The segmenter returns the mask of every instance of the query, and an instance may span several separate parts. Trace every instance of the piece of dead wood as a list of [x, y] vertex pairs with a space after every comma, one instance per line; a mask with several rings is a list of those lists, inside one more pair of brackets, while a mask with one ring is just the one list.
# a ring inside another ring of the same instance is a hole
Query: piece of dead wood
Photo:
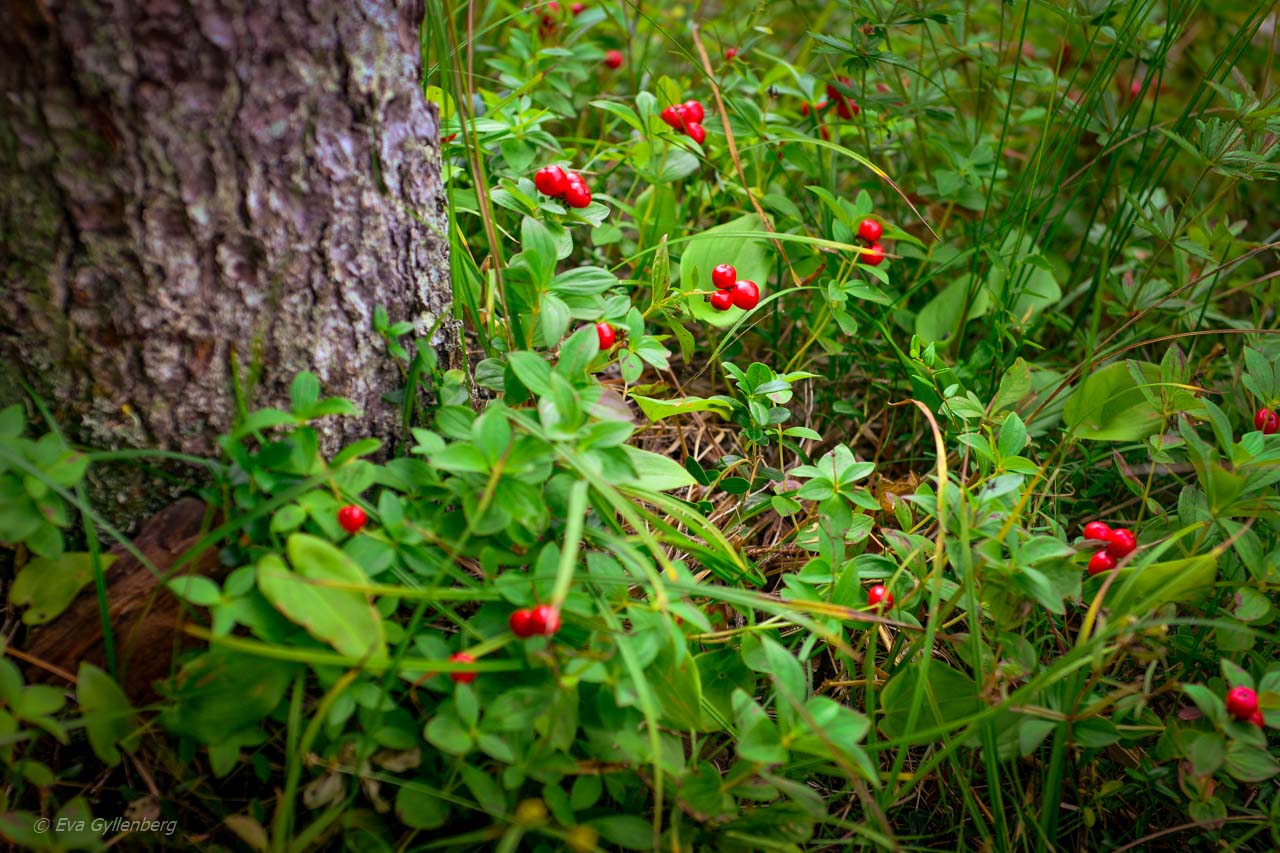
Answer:
[[[108, 609], [124, 691], [136, 705], [156, 700], [155, 682], [168, 676], [175, 651], [194, 642], [181, 631], [189, 610], [161, 584], [161, 578], [168, 578], [175, 562], [197, 542], [202, 533], [206, 510], [204, 502], [188, 496], [171, 505], [145, 521], [133, 544], [159, 572], [160, 578], [119, 544], [108, 551], [118, 559], [106, 570]], [[105, 649], [98, 601], [94, 585], [90, 584], [58, 618], [30, 630], [24, 650], [29, 658], [74, 674], [84, 660], [106, 669]], [[219, 561], [216, 548], [209, 548], [179, 569], [178, 574], [201, 574], [220, 581], [228, 572]], [[27, 673], [30, 680], [50, 682], [61, 680], [45, 669], [32, 665]]]

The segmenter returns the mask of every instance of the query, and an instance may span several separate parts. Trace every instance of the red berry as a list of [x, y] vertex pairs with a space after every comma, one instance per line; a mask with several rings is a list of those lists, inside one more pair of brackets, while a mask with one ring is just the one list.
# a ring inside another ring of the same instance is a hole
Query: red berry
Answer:
[[591, 203], [592, 195], [585, 182], [577, 172], [569, 173], [568, 183], [563, 195], [564, 200], [571, 208], [585, 208]]
[[807, 117], [810, 113], [810, 106], [808, 102], [806, 102], [801, 105], [800, 112], [802, 116]]
[[582, 2], [574, 2], [571, 7], [571, 14], [576, 17], [586, 9], [586, 4]]
[[733, 296], [731, 291], [727, 290], [719, 290], [710, 296], [709, 300], [712, 307], [719, 311], [724, 311], [729, 309], [733, 304]]
[[735, 267], [726, 263], [717, 265], [713, 270], [711, 276], [712, 282], [717, 289], [724, 290], [729, 290], [733, 287], [737, 279], [737, 273]]
[[878, 266], [885, 260], [886, 254], [883, 246], [878, 242], [873, 242], [866, 253], [861, 253], [856, 260], [865, 263], [870, 266]]
[[608, 68], [616, 70], [622, 66], [624, 59], [623, 54], [619, 51], [615, 49], [607, 52], [604, 63]]
[[1105, 551], [1118, 559], [1126, 556], [1134, 551], [1137, 546], [1137, 538], [1130, 530], [1123, 528], [1117, 528], [1107, 537], [1108, 545]]
[[1264, 435], [1269, 435], [1277, 433], [1280, 429], [1280, 415], [1268, 408], [1261, 408], [1256, 413], [1254, 419], [1254, 424], [1256, 429], [1262, 431]]
[[731, 60], [735, 59], [738, 55], [738, 49], [734, 47], [729, 47], [731, 48], [726, 49], [724, 53], [726, 60]]
[[868, 592], [868, 603], [874, 607], [881, 609], [888, 609], [893, 607], [894, 600], [891, 593], [883, 584], [878, 584], [871, 587]]
[[363, 528], [367, 522], [367, 514], [361, 507], [354, 505], [345, 505], [338, 510], [337, 519], [341, 527], [349, 533], [353, 534]]
[[1107, 541], [1112, 531], [1108, 525], [1099, 521], [1095, 521], [1086, 524], [1083, 529], [1083, 534], [1085, 539], [1099, 541]]
[[662, 121], [670, 126], [674, 129], [680, 129], [684, 124], [684, 105], [677, 104], [666, 107], [659, 115]]
[[446, 144], [453, 142], [458, 136], [457, 132], [446, 136], [442, 139], [442, 143]]
[[[846, 96], [836, 87], [836, 82], [826, 84], [826, 92], [829, 98], [835, 100], [842, 99]], [[851, 83], [850, 78], [846, 77], [840, 77], [839, 82], [847, 86]]]
[[697, 100], [690, 99], [684, 102], [683, 106], [687, 120], [693, 123], [700, 123], [704, 120], [705, 116], [703, 105]]
[[824, 124], [819, 127], [819, 132], [822, 139], [826, 141], [830, 141], [830, 131], [828, 127]]
[[1246, 721], [1259, 711], [1258, 698], [1256, 693], [1253, 689], [1242, 686], [1237, 686], [1228, 691], [1225, 702], [1227, 712], [1239, 720]]
[[1264, 717], [1261, 710], [1257, 710], [1253, 714], [1249, 719], [1249, 722], [1259, 727], [1263, 727], [1265, 723]]
[[759, 303], [760, 295], [759, 287], [755, 282], [747, 280], [741, 280], [736, 282], [730, 293], [734, 305], [744, 310], [751, 310]]
[[613, 347], [617, 340], [616, 330], [607, 322], [598, 322], [596, 325], [600, 351], [604, 351]]
[[858, 236], [862, 239], [871, 243], [879, 241], [883, 233], [883, 225], [877, 220], [868, 218], [863, 220], [859, 225]]
[[560, 9], [559, 4], [555, 0], [551, 0], [546, 6], [546, 12], [553, 14], [559, 13]]
[[[468, 671], [453, 671], [449, 675], [452, 680], [456, 683], [470, 683], [474, 681], [477, 673]], [[463, 663], [474, 663], [475, 659], [473, 656], [464, 652], [458, 652], [450, 656], [450, 662]]]
[[849, 99], [841, 99], [837, 104], [837, 114], [844, 119], [851, 119], [860, 112], [860, 108], [856, 101]]
[[1108, 571], [1115, 568], [1117, 564], [1116, 558], [1107, 551], [1103, 550], [1093, 554], [1088, 564], [1088, 573], [1092, 576], [1104, 571]]
[[542, 604], [533, 608], [531, 616], [531, 623], [537, 633], [547, 636], [552, 636], [557, 633], [561, 625], [561, 618], [558, 610], [547, 604]]
[[533, 611], [529, 608], [522, 608], [515, 611], [510, 615], [508, 620], [510, 629], [517, 637], [526, 638], [533, 636], [538, 633], [533, 622]]
[[551, 165], [538, 170], [535, 174], [534, 179], [535, 186], [539, 192], [554, 198], [558, 198], [564, 195], [569, 185], [569, 176], [562, 167], [555, 165]]
[[694, 122], [688, 124], [686, 128], [687, 134], [696, 142], [700, 145], [705, 141], [706, 136], [706, 132], [703, 126], [698, 123]]

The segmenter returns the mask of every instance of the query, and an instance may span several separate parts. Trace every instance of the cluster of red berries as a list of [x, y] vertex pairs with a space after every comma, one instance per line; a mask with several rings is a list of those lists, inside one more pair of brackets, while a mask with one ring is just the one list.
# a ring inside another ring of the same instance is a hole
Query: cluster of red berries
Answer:
[[[860, 113], [860, 107], [855, 100], [841, 93], [833, 82], [826, 85], [827, 98], [819, 102], [811, 107], [816, 114], [834, 107], [838, 116], [847, 120]], [[809, 116], [811, 108], [809, 103], [804, 103], [801, 107], [801, 115]], [[846, 87], [852, 85], [849, 77], [840, 77], [838, 81]]]
[[1280, 416], [1274, 411], [1265, 407], [1259, 409], [1255, 415], [1254, 420], [1255, 428], [1259, 430], [1265, 435], [1271, 435], [1280, 432]]
[[572, 208], [585, 208], [591, 203], [592, 193], [579, 173], [553, 165], [538, 170], [534, 176], [534, 184], [538, 191], [553, 198], [561, 199]]
[[747, 280], [737, 280], [737, 270], [728, 263], [716, 266], [712, 272], [712, 281], [717, 290], [706, 298], [715, 310], [724, 311], [734, 306], [746, 310], [754, 309], [760, 300], [760, 290], [755, 282]]
[[1260, 727], [1264, 725], [1264, 718], [1259, 705], [1257, 693], [1253, 689], [1242, 686], [1237, 686], [1228, 691], [1225, 702], [1227, 712], [1238, 720], [1250, 722]]
[[877, 584], [868, 589], [868, 603], [873, 607], [880, 610], [887, 610], [892, 608], [894, 604], [894, 599], [891, 593], [884, 584]]
[[856, 260], [871, 266], [878, 266], [885, 260], [886, 254], [884, 247], [879, 241], [883, 233], [883, 225], [877, 220], [868, 218], [863, 220], [859, 225], [858, 238], [866, 244], [868, 251], [857, 256]]
[[561, 625], [561, 618], [558, 610], [547, 604], [541, 604], [534, 607], [517, 609], [510, 616], [508, 622], [510, 629], [517, 637], [526, 638], [537, 636], [552, 636], [557, 633]]
[[366, 525], [368, 519], [365, 511], [357, 505], [345, 505], [338, 510], [337, 517], [338, 523], [344, 530], [351, 534], [356, 533]]
[[672, 128], [685, 134], [701, 145], [706, 137], [706, 132], [701, 123], [705, 117], [705, 112], [703, 106], [699, 101], [690, 99], [681, 104], [676, 104], [669, 106], [660, 113], [660, 118]]
[[[560, 12], [560, 3], [553, 1], [546, 4], [539, 26], [539, 36], [545, 39], [557, 30], [557, 18]], [[575, 2], [570, 6], [572, 15], [576, 17], [586, 9], [586, 4], [582, 2]]]
[[1088, 564], [1088, 571], [1091, 576], [1115, 568], [1119, 560], [1130, 554], [1137, 548], [1137, 538], [1131, 531], [1125, 528], [1112, 529], [1104, 523], [1095, 521], [1085, 525], [1083, 531], [1086, 540], [1105, 542], [1107, 547], [1093, 554]]

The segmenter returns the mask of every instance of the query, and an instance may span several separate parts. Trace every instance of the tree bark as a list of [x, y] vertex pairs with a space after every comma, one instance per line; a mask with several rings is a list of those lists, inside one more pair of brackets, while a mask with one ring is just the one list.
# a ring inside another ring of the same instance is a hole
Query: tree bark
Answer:
[[375, 304], [385, 305], [393, 321], [410, 319], [421, 336], [445, 316], [434, 340], [446, 366], [455, 363], [445, 233], [436, 107], [425, 101], [419, 84], [421, 3], [390, 0], [19, 0], [9, 3], [0, 37], [0, 271], [8, 305], [0, 314], [0, 403], [22, 396], [19, 378], [31, 384], [78, 440], [99, 447], [135, 446], [208, 454], [234, 419], [233, 364], [256, 406], [287, 404], [290, 380], [301, 369], [317, 373], [326, 394], [347, 397], [364, 411], [364, 419], [329, 418], [319, 424], [326, 450], [358, 435], [393, 436], [398, 412], [381, 397], [403, 385], [396, 366], [371, 328]]

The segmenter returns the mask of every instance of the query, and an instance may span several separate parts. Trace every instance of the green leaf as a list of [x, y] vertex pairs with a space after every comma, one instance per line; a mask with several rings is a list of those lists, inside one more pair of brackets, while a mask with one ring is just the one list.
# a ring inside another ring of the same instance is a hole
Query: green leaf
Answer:
[[522, 222], [522, 257], [530, 272], [534, 286], [541, 291], [550, 283], [557, 259], [555, 242], [546, 226], [533, 217], [525, 216]]
[[297, 533], [288, 538], [287, 551], [295, 571], [291, 571], [278, 556], [270, 554], [260, 559], [257, 569], [258, 586], [263, 595], [285, 616], [308, 631], [315, 639], [327, 643], [340, 653], [356, 657], [386, 657], [386, 649], [382, 619], [366, 594], [356, 590], [327, 587], [324, 583], [367, 584], [368, 580], [363, 571], [343, 552], [329, 542], [307, 534]]
[[669, 400], [661, 400], [640, 395], [631, 395], [648, 419], [655, 422], [671, 416], [687, 413], [703, 411], [710, 411], [728, 420], [733, 408], [727, 398], [719, 397], [714, 398], [686, 397]]
[[163, 725], [176, 733], [192, 737], [204, 744], [215, 744], [225, 741], [243, 729], [256, 724], [279, 704], [293, 676], [295, 664], [247, 655], [229, 650], [215, 648], [190, 661], [181, 668], [168, 692], [174, 703], [162, 716]]
[[677, 661], [674, 654], [668, 650], [651, 664], [646, 672], [652, 674], [651, 683], [654, 693], [662, 704], [664, 720], [674, 728], [686, 731], [697, 731], [703, 729], [701, 708], [702, 692], [699, 670], [696, 659], [687, 654], [681, 655]]
[[638, 479], [633, 485], [643, 489], [655, 491], [665, 491], [682, 488], [697, 484], [695, 480], [682, 465], [668, 457], [629, 445], [624, 445], [622, 449], [630, 459], [638, 474]]
[[[1196, 600], [1213, 587], [1217, 577], [1217, 557], [1211, 553], [1184, 559], [1155, 563], [1142, 567], [1128, 567], [1118, 570], [1122, 575], [1113, 582], [1114, 598], [1107, 604], [1115, 613], [1132, 612], [1146, 612], [1169, 603]], [[1087, 586], [1100, 587], [1102, 575], [1088, 581]]]
[[988, 290], [981, 287], [972, 287], [970, 275], [962, 275], [933, 297], [917, 315], [915, 330], [922, 346], [936, 342], [949, 343], [952, 336], [958, 331], [960, 318], [964, 316], [970, 321], [983, 317], [990, 311], [992, 300]]
[[534, 394], [540, 397], [545, 396], [550, 393], [551, 367], [543, 357], [535, 353], [526, 351], [517, 351], [509, 354], [508, 359], [510, 365], [519, 380]]
[[[183, 600], [198, 606], [209, 607], [221, 600], [222, 594], [217, 584], [209, 578], [198, 575], [183, 575], [169, 580], [166, 584], [167, 588], [177, 596]], [[302, 510], [295, 506], [300, 512]]]
[[290, 388], [290, 407], [296, 415], [306, 417], [319, 398], [321, 387], [318, 378], [312, 373], [308, 371], [302, 371], [295, 376]]
[[[28, 607], [21, 620], [28, 625], [44, 624], [55, 618], [65, 610], [83, 588], [93, 580], [93, 555], [81, 552], [67, 552], [54, 559], [39, 557], [31, 559], [20, 571], [11, 588], [10, 604]], [[116, 559], [114, 555], [99, 555], [104, 573]]]
[[81, 662], [78, 674], [76, 687], [78, 700], [91, 747], [100, 760], [112, 767], [122, 759], [116, 745], [120, 744], [130, 751], [137, 746], [137, 730], [134, 712], [124, 692], [106, 672], [86, 662]]
[[[758, 214], [751, 213], [716, 227], [704, 230], [687, 243], [680, 264], [681, 290], [687, 293], [694, 290], [707, 291], [714, 289], [711, 280], [712, 269], [719, 264], [726, 263], [735, 266], [739, 279], [753, 280], [759, 285], [763, 294], [771, 269], [771, 254], [768, 235]], [[718, 311], [705, 302], [702, 296], [689, 296], [687, 303], [688, 309], [696, 320], [720, 327], [731, 325], [743, 316], [740, 308], [732, 307], [725, 311]]]
[[922, 731], [945, 725], [958, 725], [959, 721], [979, 711], [981, 706], [973, 679], [935, 660], [930, 662], [927, 679], [921, 682], [919, 662], [909, 665], [893, 677], [886, 685], [880, 699], [885, 715], [879, 726], [887, 737], [896, 738], [908, 733], [907, 724], [913, 693], [917, 690], [923, 691], [923, 698], [915, 723], [915, 731]]
[[[1161, 427], [1162, 414], [1140, 390], [1125, 362], [1116, 362], [1094, 372], [1069, 398], [1064, 409], [1064, 420], [1069, 430], [1078, 438], [1088, 440], [1125, 442], [1141, 440], [1153, 434]], [[1148, 362], [1135, 362], [1136, 367], [1149, 383], [1161, 382], [1159, 366]]]
[[399, 788], [395, 801], [395, 813], [402, 823], [413, 829], [436, 829], [444, 825], [448, 818], [450, 810], [448, 802], [443, 796], [421, 789], [421, 783], [409, 782]]

